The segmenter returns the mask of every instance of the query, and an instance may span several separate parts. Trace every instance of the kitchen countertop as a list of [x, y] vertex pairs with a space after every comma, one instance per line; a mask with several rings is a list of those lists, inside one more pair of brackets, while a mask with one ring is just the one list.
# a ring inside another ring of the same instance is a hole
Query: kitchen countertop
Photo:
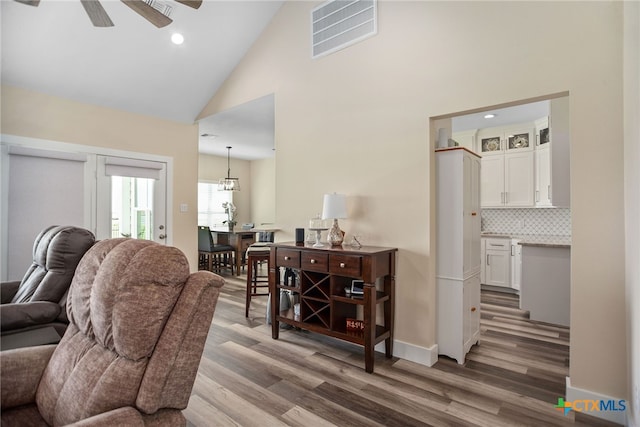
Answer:
[[487, 232], [482, 232], [480, 237], [511, 238], [520, 239], [519, 244], [523, 246], [553, 247], [560, 248], [571, 248], [571, 236], [538, 235], [521, 235], [505, 233]]

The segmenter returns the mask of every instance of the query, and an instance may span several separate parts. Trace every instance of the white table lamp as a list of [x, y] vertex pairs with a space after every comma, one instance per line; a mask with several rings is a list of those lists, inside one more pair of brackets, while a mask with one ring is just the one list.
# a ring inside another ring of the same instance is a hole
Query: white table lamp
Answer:
[[344, 238], [344, 232], [339, 228], [338, 219], [342, 219], [347, 218], [346, 199], [346, 195], [334, 193], [333, 194], [324, 194], [322, 217], [322, 219], [333, 219], [333, 225], [329, 231], [327, 241], [333, 246], [338, 246], [342, 245]]

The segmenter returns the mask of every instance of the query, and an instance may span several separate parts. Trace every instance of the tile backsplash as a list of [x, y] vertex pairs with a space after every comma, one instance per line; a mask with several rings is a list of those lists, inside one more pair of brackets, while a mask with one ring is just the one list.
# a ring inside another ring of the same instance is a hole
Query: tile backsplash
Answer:
[[546, 235], [571, 236], [571, 210], [567, 208], [523, 208], [521, 209], [482, 209], [481, 224], [481, 228], [483, 232], [491, 232], [526, 235]]

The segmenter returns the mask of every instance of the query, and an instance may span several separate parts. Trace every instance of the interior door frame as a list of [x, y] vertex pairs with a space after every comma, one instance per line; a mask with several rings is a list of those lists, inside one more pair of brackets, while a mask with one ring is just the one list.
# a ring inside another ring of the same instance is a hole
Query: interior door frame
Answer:
[[36, 149], [86, 154], [88, 158], [85, 170], [85, 198], [84, 227], [96, 233], [97, 225], [97, 191], [96, 187], [97, 159], [98, 155], [133, 158], [134, 159], [162, 162], [166, 164], [166, 190], [165, 245], [173, 245], [173, 167], [173, 157], [115, 149], [104, 147], [94, 146], [5, 134], [0, 134], [0, 164], [2, 165], [0, 173], [0, 187], [1, 191], [0, 202], [0, 277], [4, 275], [7, 270], [7, 260], [6, 253], [8, 242], [7, 238], [8, 222], [7, 208], [8, 196], [8, 168], [8, 155], [6, 155], [6, 147], [13, 145]]

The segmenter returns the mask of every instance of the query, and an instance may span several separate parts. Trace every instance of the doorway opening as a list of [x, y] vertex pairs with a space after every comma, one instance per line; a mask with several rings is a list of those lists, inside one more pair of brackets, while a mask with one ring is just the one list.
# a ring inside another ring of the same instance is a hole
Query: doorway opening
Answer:
[[[512, 306], [502, 312], [507, 320], [510, 308], [534, 322], [558, 326], [558, 333], [568, 336], [570, 324], [570, 246], [571, 236], [569, 94], [565, 92], [548, 96], [431, 118], [431, 139], [435, 150], [464, 149], [481, 156], [480, 197], [481, 235], [478, 244], [480, 257], [469, 262], [480, 266], [480, 278], [483, 306], [489, 310], [503, 296]], [[441, 189], [434, 160], [433, 190]], [[554, 280], [554, 287], [538, 286]]]

